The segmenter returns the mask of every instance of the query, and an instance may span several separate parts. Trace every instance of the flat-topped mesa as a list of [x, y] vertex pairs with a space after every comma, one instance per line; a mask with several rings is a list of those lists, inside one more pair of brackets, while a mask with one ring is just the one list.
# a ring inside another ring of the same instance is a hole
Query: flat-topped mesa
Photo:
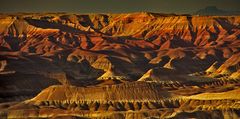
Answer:
[[35, 98], [31, 99], [31, 101], [55, 101], [53, 100], [62, 101], [66, 100], [77, 101], [98, 101], [102, 102], [113, 101], [140, 101], [157, 100], [169, 98], [173, 97], [172, 96], [169, 92], [164, 90], [159, 86], [156, 84], [140, 82], [136, 82], [138, 83], [127, 83], [116, 85], [107, 86], [95, 87], [90, 87], [86, 88], [82, 87], [66, 86], [59, 86], [61, 85], [56, 86], [52, 86], [43, 90], [42, 92], [38, 94]]
[[[144, 21], [134, 20], [127, 20], [130, 22], [122, 22], [125, 20], [120, 19], [120, 17], [111, 24], [102, 29], [102, 32], [110, 34], [116, 36], [132, 36], [137, 38], [141, 38], [148, 39], [157, 43], [158, 43], [170, 40], [176, 39], [180, 40], [180, 39], [184, 41], [186, 46], [190, 44], [201, 46], [208, 44], [208, 42], [219, 40], [223, 38], [227, 38], [231, 34], [236, 38], [237, 38], [235, 33], [239, 34], [236, 31], [230, 32], [233, 29], [238, 29], [237, 26], [239, 23], [239, 17], [222, 17], [214, 16], [216, 17], [204, 16], [158, 16], [153, 18], [149, 17], [149, 19]], [[122, 18], [127, 19], [135, 19], [131, 15], [127, 15]], [[177, 42], [173, 44], [176, 44], [180, 45]], [[226, 18], [226, 21], [222, 20]], [[233, 26], [232, 28], [229, 26]]]
[[200, 100], [238, 100], [239, 102], [240, 98], [240, 89], [233, 89], [235, 90], [225, 91], [227, 92], [213, 93], [203, 93], [195, 95], [190, 96], [188, 97], [189, 99]]
[[[56, 51], [60, 49], [75, 48], [77, 47], [85, 49], [104, 49], [106, 43], [110, 43], [102, 36], [119, 37], [118, 42], [122, 42], [128, 46], [132, 46], [133, 48], [148, 49], [154, 49], [159, 48], [164, 49], [182, 47], [192, 47], [201, 46], [199, 47], [222, 46], [226, 41], [230, 45], [240, 45], [236, 40], [239, 39], [239, 30], [240, 16], [188, 16], [164, 15], [153, 13], [146, 13], [121, 14], [91, 14], [87, 15], [61, 14], [50, 14], [42, 15], [38, 14], [31, 16], [27, 15], [19, 17], [2, 17], [0, 20], [0, 32], [3, 36], [0, 40], [6, 41], [8, 45], [0, 42], [2, 47], [12, 50], [19, 50], [27, 52], [31, 52], [25, 49], [31, 46], [31, 49], [39, 49], [39, 43], [45, 44], [47, 38], [53, 44], [57, 45], [55, 49], [51, 47], [45, 49], [51, 49], [50, 51]], [[14, 37], [18, 42], [17, 44], [9, 41], [9, 37]], [[14, 45], [19, 45], [17, 49], [11, 47], [17, 47]], [[143, 42], [142, 40], [145, 40], [149, 42]], [[115, 44], [116, 42], [111, 42]]]
[[1, 23], [0, 25], [1, 27], [0, 33], [6, 35], [8, 35], [12, 37], [23, 37], [25, 34], [25, 37], [34, 35], [40, 33], [42, 33], [42, 36], [48, 35], [52, 35], [52, 33], [55, 33], [59, 31], [60, 30], [48, 28], [43, 28], [36, 26], [35, 26], [31, 24], [22, 17], [15, 17], [9, 18], [11, 17], [7, 17], [5, 18], [0, 19]]

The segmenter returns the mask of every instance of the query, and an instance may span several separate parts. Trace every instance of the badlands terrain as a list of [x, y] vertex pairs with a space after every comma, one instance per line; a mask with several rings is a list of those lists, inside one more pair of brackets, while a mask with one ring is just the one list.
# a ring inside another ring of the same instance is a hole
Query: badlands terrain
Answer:
[[240, 16], [196, 16], [141, 12], [125, 14], [79, 14], [57, 13], [32, 13], [0, 14], [0, 119], [11, 118], [50, 118], [55, 119], [96, 118], [129, 119], [154, 118], [181, 119], [187, 118], [206, 119], [240, 119]]

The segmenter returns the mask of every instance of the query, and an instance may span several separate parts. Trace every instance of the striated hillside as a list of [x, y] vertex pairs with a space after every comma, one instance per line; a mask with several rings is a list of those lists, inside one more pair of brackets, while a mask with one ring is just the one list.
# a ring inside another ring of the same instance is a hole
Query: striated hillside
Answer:
[[[215, 118], [239, 118], [239, 104], [240, 56], [240, 16], [198, 16], [152, 13], [147, 12], [138, 12], [140, 13], [110, 14], [79, 14], [57, 13], [34, 13], [0, 14], [0, 116], [4, 117], [19, 118], [29, 117], [40, 118], [52, 118], [66, 116], [70, 118], [78, 117], [97, 118], [155, 118], [197, 118], [200, 114], [203, 119], [208, 117]], [[225, 98], [226, 95], [233, 98]]]

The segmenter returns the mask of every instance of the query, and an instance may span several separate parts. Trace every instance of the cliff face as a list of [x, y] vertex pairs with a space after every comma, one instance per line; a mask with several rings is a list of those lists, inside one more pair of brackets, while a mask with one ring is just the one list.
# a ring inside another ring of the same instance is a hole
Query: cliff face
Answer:
[[[58, 105], [65, 107], [53, 112], [57, 114], [63, 110], [68, 110], [69, 103], [65, 104], [69, 100], [76, 110], [80, 109], [80, 112], [70, 112], [74, 114], [86, 112], [93, 116], [97, 113], [89, 111], [92, 103], [95, 110], [109, 111], [138, 110], [133, 117], [144, 114], [137, 112], [143, 108], [147, 110], [168, 108], [173, 108], [180, 109], [179, 113], [168, 109], [164, 109], [164, 113], [163, 117], [176, 118], [184, 116], [189, 117], [200, 114], [213, 116], [217, 112], [228, 116], [236, 115], [238, 112], [230, 111], [224, 112], [222, 106], [231, 111], [232, 107], [226, 104], [220, 105], [225, 100], [213, 100], [220, 106], [215, 111], [212, 107], [217, 106], [212, 103], [208, 105], [207, 99], [202, 100], [184, 97], [206, 92], [211, 93], [219, 93], [239, 88], [240, 70], [239, 50], [240, 48], [240, 16], [195, 16], [173, 15], [142, 12], [141, 13], [121, 14], [87, 14], [83, 15], [62, 13], [54, 14], [56, 13], [14, 14], [2, 14], [0, 17], [0, 94], [4, 95], [0, 98], [0, 102], [12, 101], [28, 99], [36, 95], [41, 92], [37, 97], [26, 103], [31, 109], [35, 106], [41, 109], [45, 106], [52, 106], [47, 103], [54, 103], [54, 106]], [[234, 98], [231, 104], [237, 111], [239, 111], [238, 100]], [[205, 108], [201, 111], [197, 111], [184, 113], [184, 106], [187, 110]], [[163, 114], [155, 110], [148, 115], [161, 115]], [[19, 107], [11, 107], [8, 109], [20, 109], [26, 105], [21, 103]], [[182, 98], [172, 99], [172, 96], [179, 96]], [[132, 116], [125, 113], [122, 117]], [[83, 117], [94, 117], [92, 116], [87, 116], [83, 113]], [[189, 103], [193, 103], [190, 107], [186, 106]], [[48, 86], [62, 84], [63, 86]], [[104, 101], [99, 103], [98, 98]], [[156, 100], [161, 100], [164, 102], [156, 102]], [[82, 102], [76, 102], [76, 100], [82, 100]], [[115, 101], [114, 104], [107, 101]], [[138, 100], [138, 102], [130, 101], [131, 100]], [[211, 111], [206, 111], [205, 109], [211, 109]], [[231, 102], [231, 98], [226, 100]], [[5, 106], [0, 105], [0, 109]], [[197, 104], [202, 105], [198, 108]], [[109, 87], [105, 85], [113, 85]], [[150, 117], [146, 115], [142, 117]]]
[[[28, 52], [35, 52], [33, 51], [28, 51], [30, 46], [38, 53], [43, 54], [43, 53], [63, 49], [66, 47], [89, 49], [95, 49], [102, 48], [100, 44], [110, 42], [106, 39], [111, 39], [115, 37], [110, 46], [117, 45], [121, 48], [120, 42], [136, 48], [147, 49], [158, 49], [159, 47], [168, 48], [206, 46], [220, 46], [226, 42], [230, 44], [234, 42], [239, 42], [235, 40], [239, 38], [239, 26], [240, 18], [236, 16], [178, 16], [164, 15], [153, 13], [135, 13], [131, 14], [109, 14], [104, 15], [100, 14], [84, 15], [67, 15], [51, 14], [43, 16], [44, 15], [38, 14], [33, 16], [27, 15], [22, 15], [18, 17], [1, 16], [1, 28], [0, 33], [2, 34], [1, 47], [10, 50], [18, 50]], [[16, 38], [15, 42], [6, 40], [9, 38]], [[45, 47], [37, 45], [37, 43], [42, 42]]]
[[[240, 44], [239, 39], [240, 32], [239, 28], [240, 16], [182, 16], [151, 13], [144, 13], [120, 14], [92, 14], [88, 15], [60, 14], [20, 14], [16, 16], [2, 16], [0, 20], [1, 25], [0, 36], [0, 46], [2, 53], [11, 54], [14, 52], [21, 52], [28, 56], [32, 54], [45, 57], [56, 60], [62, 60], [72, 62], [80, 62], [85, 59], [92, 66], [97, 69], [108, 70], [110, 65], [121, 70], [122, 65], [128, 65], [127, 71], [120, 71], [124, 73], [136, 71], [136, 68], [141, 70], [137, 73], [146, 72], [149, 68], [142, 69], [135, 65], [139, 63], [146, 65], [150, 62], [152, 64], [159, 64], [160, 60], [164, 57], [166, 61], [162, 63], [168, 67], [177, 68], [174, 63], [176, 59], [190, 60], [206, 60], [211, 64], [215, 60], [219, 60], [222, 62], [229, 58], [234, 54], [238, 52], [238, 48]], [[102, 65], [103, 61], [107, 65]], [[191, 73], [193, 69], [189, 69]], [[119, 67], [119, 61], [121, 65]], [[167, 60], [168, 64], [165, 63]], [[193, 63], [192, 65], [197, 65]]]

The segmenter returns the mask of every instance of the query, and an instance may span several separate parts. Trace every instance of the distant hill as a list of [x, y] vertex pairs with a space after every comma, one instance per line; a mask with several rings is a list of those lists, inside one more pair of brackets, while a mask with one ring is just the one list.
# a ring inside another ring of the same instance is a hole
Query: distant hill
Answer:
[[201, 9], [194, 13], [194, 15], [208, 15], [212, 16], [217, 15], [218, 16], [219, 15], [223, 16], [236, 15], [240, 15], [240, 11], [227, 11], [220, 9], [215, 6], [209, 6], [207, 7], [203, 8], [205, 9]]

